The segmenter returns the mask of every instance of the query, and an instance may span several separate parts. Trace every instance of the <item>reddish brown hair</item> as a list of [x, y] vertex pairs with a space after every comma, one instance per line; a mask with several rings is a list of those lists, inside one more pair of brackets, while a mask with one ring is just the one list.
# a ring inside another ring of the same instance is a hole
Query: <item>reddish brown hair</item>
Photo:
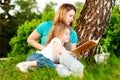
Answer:
[[54, 24], [50, 32], [49, 33], [46, 43], [46, 45], [49, 44], [49, 43], [54, 37], [58, 37], [57, 36], [62, 34], [65, 29], [71, 29], [71, 26], [65, 25], [67, 24], [59, 23], [55, 25]]

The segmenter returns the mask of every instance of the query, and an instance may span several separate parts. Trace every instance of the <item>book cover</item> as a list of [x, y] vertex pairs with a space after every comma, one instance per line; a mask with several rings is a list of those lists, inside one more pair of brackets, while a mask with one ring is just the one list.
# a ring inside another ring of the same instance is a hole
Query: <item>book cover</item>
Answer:
[[91, 41], [86, 42], [83, 44], [79, 46], [73, 50], [71, 52], [75, 54], [82, 53], [80, 52], [86, 51], [92, 48], [97, 45], [97, 42], [93, 40], [89, 40]]

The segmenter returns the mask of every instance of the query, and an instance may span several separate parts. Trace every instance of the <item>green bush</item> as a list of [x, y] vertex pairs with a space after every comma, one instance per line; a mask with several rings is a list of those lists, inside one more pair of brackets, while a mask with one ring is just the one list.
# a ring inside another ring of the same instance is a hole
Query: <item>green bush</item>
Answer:
[[14, 57], [12, 56], [16, 56], [20, 54], [28, 54], [36, 50], [34, 49], [36, 48], [34, 48], [27, 43], [27, 39], [30, 34], [40, 23], [44, 21], [53, 20], [54, 16], [54, 12], [49, 12], [45, 14], [42, 14], [42, 18], [39, 20], [33, 19], [31, 22], [27, 21], [22, 25], [18, 27], [17, 33], [18, 34], [9, 41], [11, 42], [9, 42], [12, 49], [8, 55], [9, 56]]
[[41, 21], [39, 20], [34, 20], [36, 19], [32, 20], [31, 22], [26, 21], [23, 25], [19, 26], [18, 30], [17, 31], [17, 36], [13, 37], [10, 42], [9, 42], [12, 48], [12, 51], [10, 52], [10, 56], [13, 56], [24, 53], [25, 54], [29, 53], [31, 49], [35, 50], [30, 46], [29, 46], [27, 42], [27, 38], [30, 34], [36, 27]]

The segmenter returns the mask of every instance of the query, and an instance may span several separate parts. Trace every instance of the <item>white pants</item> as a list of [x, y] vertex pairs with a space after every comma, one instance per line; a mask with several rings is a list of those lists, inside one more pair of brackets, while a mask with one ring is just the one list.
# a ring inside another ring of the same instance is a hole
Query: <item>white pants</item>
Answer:
[[58, 75], [65, 77], [69, 76], [70, 75], [78, 76], [82, 74], [83, 74], [83, 68], [84, 68], [83, 64], [76, 59], [72, 56], [69, 54], [65, 53], [61, 55], [60, 58], [60, 64], [58, 64], [56, 65], [56, 69], [58, 73]]

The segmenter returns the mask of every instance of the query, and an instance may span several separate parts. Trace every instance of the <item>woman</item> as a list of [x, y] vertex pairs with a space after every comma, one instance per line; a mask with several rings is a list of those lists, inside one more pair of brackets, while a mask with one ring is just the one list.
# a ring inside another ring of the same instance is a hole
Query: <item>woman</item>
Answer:
[[[65, 3], [62, 5], [61, 5], [56, 14], [54, 19], [54, 23], [53, 21], [48, 21], [44, 22], [37, 26], [37, 27], [30, 35], [27, 40], [28, 44], [29, 44], [35, 48], [39, 50], [43, 50], [44, 49], [46, 44], [46, 40], [50, 30], [51, 30], [53, 23], [54, 25], [60, 22], [64, 23], [64, 24], [72, 26], [75, 19], [76, 12], [76, 8], [71, 4]], [[77, 41], [78, 41], [76, 32], [72, 29], [71, 28], [70, 35], [70, 49], [68, 50], [71, 50], [75, 48], [76, 46]], [[41, 40], [41, 44], [36, 41], [39, 37]]]

